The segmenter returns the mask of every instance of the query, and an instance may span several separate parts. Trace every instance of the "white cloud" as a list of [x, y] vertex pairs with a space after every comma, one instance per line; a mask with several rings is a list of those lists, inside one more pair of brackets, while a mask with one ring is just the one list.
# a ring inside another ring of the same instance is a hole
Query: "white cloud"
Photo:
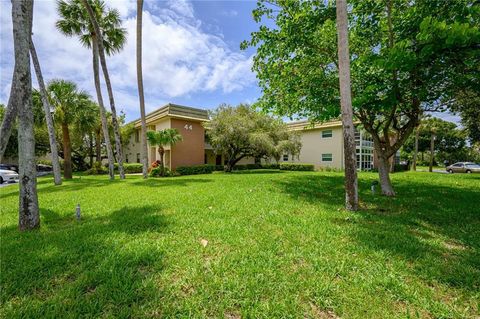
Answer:
[[231, 9], [233, 10], [226, 10], [222, 11], [222, 15], [225, 16], [230, 17], [234, 17], [238, 15], [238, 11]]
[[[227, 93], [253, 85], [255, 79], [251, 69], [252, 59], [244, 54], [232, 51], [222, 38], [202, 31], [200, 27], [201, 21], [195, 18], [193, 7], [188, 1], [172, 1], [165, 2], [147, 1], [144, 9], [143, 22], [143, 71], [147, 108], [151, 110], [172, 99], [200, 92], [210, 92], [214, 94], [219, 91]], [[95, 97], [90, 51], [80, 45], [77, 38], [66, 38], [55, 29], [55, 22], [58, 18], [55, 1], [36, 1], [34, 11], [34, 38], [45, 79], [60, 78], [72, 80]], [[124, 26], [128, 31], [127, 43], [123, 51], [107, 59], [118, 108], [124, 108], [130, 118], [136, 117], [138, 108], [135, 46], [136, 42], [136, 0], [109, 0], [108, 5], [118, 9], [124, 20]], [[13, 52], [10, 11], [11, 7], [10, 2], [1, 1], [1, 44], [2, 50], [0, 67], [1, 79], [0, 84], [1, 100], [6, 102], [13, 64]], [[108, 102], [106, 91], [104, 89], [104, 103]]]
[[194, 12], [192, 4], [186, 0], [168, 0], [167, 3], [168, 7], [169, 7], [177, 13], [181, 15], [182, 16], [190, 18], [194, 18]]

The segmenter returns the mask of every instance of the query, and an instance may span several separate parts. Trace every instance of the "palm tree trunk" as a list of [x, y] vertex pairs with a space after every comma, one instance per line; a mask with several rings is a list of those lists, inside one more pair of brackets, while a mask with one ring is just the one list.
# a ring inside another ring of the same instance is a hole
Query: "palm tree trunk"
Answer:
[[18, 112], [18, 143], [19, 165], [19, 228], [21, 231], [39, 228], [40, 226], [39, 210], [37, 192], [36, 170], [35, 147], [32, 96], [32, 86], [31, 79], [29, 50], [31, 37], [33, 13], [33, 1], [25, 0], [12, 1], [13, 34], [15, 59], [14, 74], [12, 85], [12, 91], [15, 92], [14, 97], [11, 101], [13, 106]]
[[89, 134], [89, 165], [92, 169], [94, 160], [93, 161], [94, 156], [94, 152], [93, 147], [94, 149], [93, 142], [93, 135], [91, 131]]
[[117, 116], [113, 92], [109, 75], [105, 55], [105, 51], [103, 45], [103, 37], [100, 29], [97, 22], [93, 11], [91, 7], [86, 0], [82, 0], [82, 2], [85, 7], [86, 8], [95, 31], [95, 35], [97, 39], [98, 51], [107, 89], [112, 115], [112, 121], [115, 140], [117, 156], [118, 167], [120, 178], [124, 180], [125, 176], [123, 165], [123, 154], [121, 142], [121, 138], [120, 129]]
[[142, 27], [143, 5], [143, 0], [137, 0], [137, 20], [136, 37], [137, 35], [136, 44], [136, 50], [137, 72], [137, 79], [139, 98], [140, 105], [141, 123], [141, 158], [143, 166], [142, 169], [143, 177], [145, 180], [148, 176], [148, 154], [146, 135], [145, 103], [144, 100], [143, 77], [142, 70]]
[[[1, 162], [9, 140], [14, 122], [18, 112], [17, 103], [14, 102], [18, 99], [17, 95], [17, 91], [15, 91], [13, 86], [12, 86], [6, 110], [5, 111], [3, 120], [0, 129], [0, 162]], [[13, 76], [12, 83], [16, 83], [19, 81], [18, 77], [14, 72]]]
[[64, 122], [61, 123], [62, 133], [63, 144], [64, 162], [64, 178], [67, 179], [72, 179], [72, 169], [71, 148], [71, 141], [69, 131], [68, 124]]
[[162, 178], [164, 175], [164, 169], [165, 171], [164, 164], [164, 148], [161, 146], [158, 147], [158, 152], [160, 156], [160, 160], [161, 174]]
[[412, 168], [413, 171], [416, 171], [416, 168], [418, 156], [418, 150], [419, 132], [419, 126], [417, 126], [415, 133], [415, 139], [414, 152]]
[[49, 139], [52, 161], [54, 180], [54, 185], [61, 185], [62, 181], [61, 178], [61, 171], [59, 159], [54, 125], [52, 116], [51, 111], [51, 107], [48, 101], [47, 94], [38, 58], [33, 41], [31, 38], [30, 47], [30, 52], [36, 75], [39, 87], [46, 120], [47, 128]]
[[95, 134], [95, 140], [96, 156], [96, 160], [97, 162], [101, 162], [102, 161], [101, 154], [101, 131], [100, 129], [96, 129]]
[[354, 133], [353, 114], [351, 100], [350, 68], [348, 36], [348, 30], [347, 7], [346, 0], [337, 0], [336, 5], [338, 44], [339, 68], [340, 91], [344, 145], [345, 179], [345, 185], [346, 195], [345, 202], [347, 210], [355, 211], [358, 210], [358, 186], [356, 166], [356, 149]]
[[430, 151], [430, 157], [429, 168], [429, 172], [431, 172], [433, 171], [434, 153], [435, 137], [435, 133], [432, 132], [431, 136]]
[[93, 60], [94, 79], [97, 97], [98, 102], [99, 106], [101, 120], [103, 133], [107, 152], [109, 175], [111, 180], [115, 179], [114, 178], [114, 166], [113, 153], [111, 144], [109, 136], [108, 124], [106, 116], [106, 112], [104, 107], [102, 94], [100, 84], [99, 68], [98, 59], [98, 42], [96, 37], [92, 35]]

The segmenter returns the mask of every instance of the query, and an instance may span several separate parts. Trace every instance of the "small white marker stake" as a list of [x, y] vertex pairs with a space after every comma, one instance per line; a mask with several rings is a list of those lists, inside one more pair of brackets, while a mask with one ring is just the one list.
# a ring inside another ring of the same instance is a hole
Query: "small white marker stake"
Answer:
[[80, 204], [77, 204], [76, 209], [76, 216], [77, 220], [80, 220], [81, 218], [81, 211]]

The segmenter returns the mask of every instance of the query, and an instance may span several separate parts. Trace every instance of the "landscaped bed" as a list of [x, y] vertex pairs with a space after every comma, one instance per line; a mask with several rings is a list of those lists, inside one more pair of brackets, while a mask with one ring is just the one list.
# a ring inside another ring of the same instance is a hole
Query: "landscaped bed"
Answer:
[[[379, 176], [373, 173], [360, 173], [360, 194], [363, 210], [357, 213], [343, 211], [343, 173], [325, 172], [288, 172], [274, 169], [144, 180], [139, 176], [128, 176], [125, 181], [109, 181], [106, 176], [78, 176], [60, 186], [52, 186], [51, 177], [39, 179], [39, 198], [42, 222], [40, 231], [21, 233], [17, 230], [18, 191], [16, 185], [0, 189], [1, 265], [1, 305], [3, 318], [28, 317], [44, 318], [77, 316], [92, 317], [123, 317], [306, 318], [347, 318], [432, 317], [475, 318], [480, 312], [480, 180], [479, 176], [418, 173], [395, 173], [392, 177], [398, 196], [393, 199], [371, 194], [370, 184]], [[75, 207], [80, 202], [82, 221], [75, 220]]]

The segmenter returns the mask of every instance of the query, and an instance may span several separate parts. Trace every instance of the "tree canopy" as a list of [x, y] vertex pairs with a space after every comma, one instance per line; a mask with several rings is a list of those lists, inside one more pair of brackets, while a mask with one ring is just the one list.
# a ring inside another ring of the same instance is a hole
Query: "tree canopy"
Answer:
[[[424, 1], [392, 0], [385, 1], [367, 0], [350, 0], [349, 5], [349, 26], [353, 107], [355, 116], [372, 136], [379, 162], [383, 163], [400, 148], [418, 123], [419, 116], [425, 112], [441, 110], [449, 106], [456, 90], [464, 83], [474, 83], [480, 61], [480, 6], [476, 0], [434, 0]], [[313, 121], [323, 121], [338, 117], [340, 109], [339, 97], [337, 44], [334, 1], [266, 1], [260, 0], [252, 15], [261, 25], [258, 31], [252, 33], [251, 39], [242, 43], [242, 48], [257, 47], [253, 68], [256, 72], [263, 94], [258, 103], [262, 108], [283, 116], [308, 118]], [[380, 165], [379, 171], [388, 169], [388, 165]]]
[[[458, 128], [456, 124], [437, 118], [429, 118], [422, 121], [422, 123], [419, 127], [418, 152], [422, 153], [429, 152], [432, 135], [435, 136], [434, 150], [435, 154], [435, 161], [441, 163], [445, 161], [452, 163], [459, 161], [475, 160], [470, 157], [466, 141], [467, 138], [464, 130]], [[411, 159], [414, 151], [414, 136], [412, 135], [406, 141], [402, 149], [402, 158]]]
[[294, 155], [298, 155], [301, 148], [300, 138], [295, 133], [289, 132], [286, 125], [281, 120], [263, 113], [256, 112], [254, 108], [245, 104], [241, 104], [235, 107], [228, 105], [222, 105], [214, 111], [212, 113], [210, 121], [205, 123], [206, 132], [210, 143], [217, 154], [224, 154], [226, 157], [226, 171], [231, 171], [236, 163], [245, 157], [262, 158], [273, 158], [278, 161], [282, 155], [286, 153]]

